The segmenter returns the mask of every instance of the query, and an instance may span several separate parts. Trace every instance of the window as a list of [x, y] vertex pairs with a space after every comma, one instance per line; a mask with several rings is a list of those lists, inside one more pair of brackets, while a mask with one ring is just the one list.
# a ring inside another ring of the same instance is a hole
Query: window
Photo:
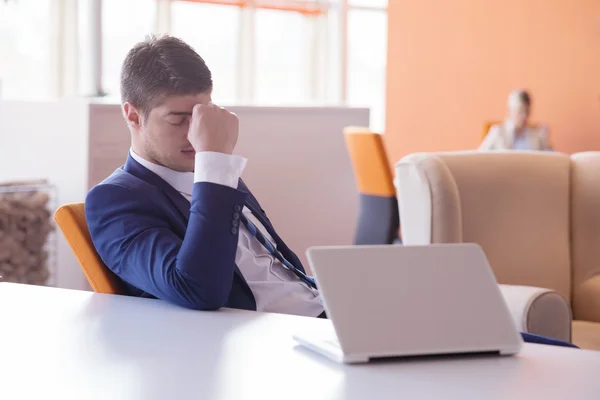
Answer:
[[104, 89], [110, 96], [120, 96], [120, 90], [120, 72], [123, 61], [127, 53], [134, 44], [144, 39], [144, 37], [154, 31], [156, 12], [156, 3], [152, 0], [102, 0], [102, 77]]
[[213, 101], [218, 104], [235, 103], [239, 98], [239, 56], [238, 45], [240, 37], [241, 10], [237, 7], [179, 1], [174, 1], [171, 6], [171, 34], [184, 40], [194, 48], [206, 62], [213, 75]]
[[354, 7], [375, 8], [382, 9], [386, 9], [388, 5], [388, 0], [348, 0], [349, 6]]
[[[0, 98], [11, 99], [37, 99], [51, 97], [53, 90], [51, 83], [53, 56], [50, 50], [52, 46], [51, 39], [52, 35], [51, 16], [51, 0], [21, 0], [4, 2], [0, 0], [0, 61]], [[51, 67], [40, 69], [41, 65]]]
[[291, 12], [271, 10], [257, 10], [255, 17], [255, 36], [254, 97], [254, 101], [260, 104], [277, 105], [285, 104], [290, 105], [306, 104], [314, 100], [312, 82], [313, 74], [312, 67], [314, 56], [312, 34], [316, 22], [314, 17]]
[[387, 12], [356, 9], [350, 9], [348, 13], [348, 53], [347, 96], [348, 104], [356, 106], [367, 106], [371, 108], [371, 129], [382, 133], [385, 127], [385, 100], [387, 45]]
[[[318, 104], [343, 104], [371, 107], [372, 129], [382, 131], [384, 126], [387, 0], [82, 0], [65, 2], [61, 0], [0, 0], [0, 56], [13, 62], [0, 64], [0, 79], [3, 83], [4, 98], [35, 98], [68, 93], [69, 86], [83, 95], [98, 95], [119, 96], [119, 77], [123, 59], [132, 46], [150, 33], [164, 31], [181, 38], [194, 47], [207, 63], [213, 73], [215, 102], [222, 104], [303, 105]], [[53, 66], [40, 73], [39, 65]], [[79, 26], [79, 36], [73, 34], [73, 26]]]

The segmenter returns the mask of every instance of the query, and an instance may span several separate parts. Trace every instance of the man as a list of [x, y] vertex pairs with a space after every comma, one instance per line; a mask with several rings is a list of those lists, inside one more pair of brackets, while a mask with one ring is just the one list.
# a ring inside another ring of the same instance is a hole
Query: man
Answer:
[[238, 121], [237, 116], [211, 103], [212, 80], [210, 71], [200, 56], [179, 38], [152, 37], [136, 45], [126, 56], [121, 74], [122, 110], [131, 134], [132, 146], [125, 165], [91, 190], [86, 199], [86, 215], [93, 242], [104, 263], [123, 281], [129, 295], [163, 299], [182, 306], [199, 310], [214, 310], [224, 307], [316, 317], [326, 317], [313, 278], [306, 276], [299, 260], [278, 235], [261, 207], [240, 178], [247, 160], [232, 154], [238, 137]]
[[150, 38], [134, 47], [124, 61], [121, 78], [122, 110], [131, 134], [132, 145], [126, 164], [103, 182], [91, 190], [86, 199], [86, 215], [93, 242], [103, 261], [124, 283], [130, 295], [164, 299], [184, 307], [202, 310], [212, 310], [225, 307], [317, 317], [324, 311], [312, 278], [306, 277], [300, 261], [278, 236], [259, 204], [240, 179], [247, 160], [232, 154], [238, 137], [238, 120], [235, 115], [211, 103], [212, 80], [211, 73], [202, 58], [189, 46], [175, 37]]

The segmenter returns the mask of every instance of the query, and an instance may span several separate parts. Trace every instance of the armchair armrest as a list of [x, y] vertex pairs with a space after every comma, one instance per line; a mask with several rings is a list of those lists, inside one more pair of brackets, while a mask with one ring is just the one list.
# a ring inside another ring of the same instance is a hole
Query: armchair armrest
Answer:
[[576, 320], [581, 320], [600, 323], [600, 275], [596, 275], [580, 283], [573, 288], [572, 309]]
[[569, 304], [558, 292], [548, 289], [534, 287], [511, 285], [499, 285], [502, 294], [518, 329], [522, 332], [530, 333], [570, 342], [571, 338], [572, 314]]

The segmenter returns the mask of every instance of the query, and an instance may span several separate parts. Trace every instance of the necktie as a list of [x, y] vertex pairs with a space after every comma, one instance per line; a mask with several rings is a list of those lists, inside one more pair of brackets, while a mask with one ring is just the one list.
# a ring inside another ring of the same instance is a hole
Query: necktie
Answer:
[[296, 276], [310, 287], [310, 288], [317, 289], [316, 283], [313, 277], [308, 276], [303, 272], [288, 261], [274, 245], [268, 240], [264, 236], [255, 225], [242, 214], [240, 217], [240, 221], [245, 225], [248, 230], [270, 253], [274, 257], [281, 262], [284, 267], [293, 272]]

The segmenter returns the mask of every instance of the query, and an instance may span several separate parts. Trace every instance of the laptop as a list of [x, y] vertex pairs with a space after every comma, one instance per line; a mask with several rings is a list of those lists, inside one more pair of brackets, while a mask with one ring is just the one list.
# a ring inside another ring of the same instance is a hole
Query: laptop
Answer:
[[482, 354], [511, 355], [520, 351], [522, 340], [502, 295], [483, 250], [475, 243], [413, 246], [387, 245], [361, 246], [313, 247], [307, 250], [308, 260], [317, 282], [325, 309], [330, 322], [296, 334], [294, 338], [298, 343], [339, 362], [348, 363], [363, 363], [377, 358]]

